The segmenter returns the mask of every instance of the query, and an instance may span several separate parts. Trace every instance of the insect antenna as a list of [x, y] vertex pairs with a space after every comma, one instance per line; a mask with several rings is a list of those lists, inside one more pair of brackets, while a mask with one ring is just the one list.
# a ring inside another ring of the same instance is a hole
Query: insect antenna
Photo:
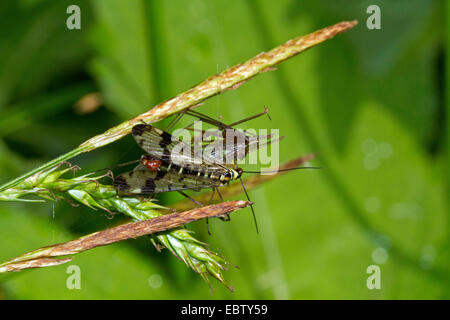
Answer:
[[306, 169], [321, 169], [321, 167], [294, 167], [296, 168], [279, 169], [281, 170], [271, 171], [262, 171], [264, 172], [258, 171], [242, 171], [245, 173], [255, 173], [259, 174], [264, 173], [277, 173], [289, 171], [295, 170]]
[[245, 186], [243, 182], [242, 177], [239, 178], [245, 194], [249, 202], [251, 203], [250, 206], [252, 213], [256, 229], [256, 233], [258, 234], [259, 232], [258, 226], [255, 213], [253, 206], [253, 202], [252, 204], [251, 201], [247, 192]]

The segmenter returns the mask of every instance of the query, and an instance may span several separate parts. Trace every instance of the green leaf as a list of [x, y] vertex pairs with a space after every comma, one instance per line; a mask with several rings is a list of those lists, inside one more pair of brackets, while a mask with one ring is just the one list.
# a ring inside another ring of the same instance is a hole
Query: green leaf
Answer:
[[152, 78], [152, 68], [150, 63], [151, 55], [149, 44], [149, 34], [144, 12], [144, 1], [133, 1], [125, 2], [117, 0], [101, 0], [93, 2], [97, 20], [97, 24], [91, 35], [90, 40], [97, 53], [92, 62], [92, 71], [99, 81], [108, 107], [125, 119], [135, 116], [146, 110], [154, 103], [154, 96]]

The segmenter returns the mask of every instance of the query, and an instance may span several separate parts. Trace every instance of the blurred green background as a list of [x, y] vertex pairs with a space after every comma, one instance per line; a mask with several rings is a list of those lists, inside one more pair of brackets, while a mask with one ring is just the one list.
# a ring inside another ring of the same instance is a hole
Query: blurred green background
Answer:
[[[324, 166], [322, 171], [291, 172], [251, 192], [261, 231], [257, 236], [248, 208], [234, 215], [230, 222], [210, 221], [213, 236], [208, 236], [203, 221], [190, 226], [200, 238], [241, 268], [224, 272], [236, 290], [233, 294], [213, 279], [213, 295], [201, 278], [166, 251], [158, 253], [147, 239], [132, 240], [76, 255], [72, 263], [81, 267], [81, 290], [66, 289], [66, 265], [0, 276], [0, 298], [9, 299], [412, 299], [450, 298], [450, 231], [445, 150], [445, 2], [416, 0], [380, 1], [343, 0], [223, 1], [192, 0], [188, 1], [103, 0], [81, 1], [7, 0], [0, 3], [0, 184], [76, 147], [85, 140], [185, 90], [209, 76], [293, 38], [344, 20], [359, 19], [359, 26], [280, 65], [275, 72], [264, 73], [239, 88], [209, 100], [197, 110], [231, 123], [269, 107], [272, 121], [264, 117], [248, 124], [255, 128], [278, 128], [286, 138], [280, 143], [281, 162], [312, 152], [318, 153], [314, 164]], [[109, 221], [104, 213], [62, 202], [39, 204], [0, 203], [0, 262], [39, 247], [65, 241], [120, 223], [120, 216]], [[119, 142], [71, 160], [87, 172], [137, 158], [142, 153], [129, 136]], [[81, 9], [81, 30], [66, 29], [66, 7], [77, 3]], [[381, 6], [381, 30], [368, 30], [366, 8], [373, 3]], [[366, 267], [375, 264], [381, 267], [381, 290], [368, 290]], [[175, 200], [172, 195], [162, 195], [163, 204]], [[91, 109], [87, 97], [93, 98]]]

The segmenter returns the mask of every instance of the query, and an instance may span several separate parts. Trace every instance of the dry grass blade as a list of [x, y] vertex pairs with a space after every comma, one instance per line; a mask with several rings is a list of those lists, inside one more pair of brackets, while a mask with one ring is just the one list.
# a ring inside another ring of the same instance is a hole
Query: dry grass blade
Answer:
[[[152, 219], [162, 216], [166, 208], [156, 204], [154, 200], [137, 197], [126, 197], [118, 195], [113, 186], [100, 183], [99, 180], [110, 175], [95, 176], [91, 174], [70, 178], [64, 178], [66, 174], [76, 169], [67, 162], [68, 168], [62, 164], [49, 170], [35, 174], [14, 187], [0, 193], [0, 201], [44, 201], [37, 199], [30, 199], [31, 196], [54, 201], [62, 199], [69, 201], [73, 205], [82, 204], [95, 210], [100, 209], [112, 214], [121, 213], [130, 217], [135, 221]], [[230, 264], [225, 258], [207, 248], [206, 244], [194, 238], [192, 234], [186, 228], [175, 228], [165, 232], [160, 232], [149, 237], [157, 249], [166, 248], [176, 257], [201, 276], [209, 283], [208, 277], [212, 276], [227, 285], [222, 275], [222, 271]], [[45, 265], [49, 261], [41, 261]]]
[[238, 201], [226, 202], [194, 209], [183, 212], [178, 212], [161, 216], [148, 220], [123, 224], [116, 227], [97, 232], [71, 241], [41, 248], [30, 252], [8, 261], [0, 265], [0, 273], [23, 270], [23, 269], [43, 267], [61, 264], [70, 261], [70, 258], [62, 259], [53, 259], [56, 257], [71, 255], [99, 247], [126, 240], [160, 232], [179, 227], [194, 221], [206, 218], [219, 217], [250, 205], [250, 202], [240, 200]]
[[54, 266], [66, 263], [72, 260], [72, 258], [57, 259], [53, 258], [37, 258], [39, 259], [28, 260], [8, 263], [3, 266], [0, 266], [0, 273], [15, 272], [20, 271], [26, 269], [40, 268], [45, 267]]

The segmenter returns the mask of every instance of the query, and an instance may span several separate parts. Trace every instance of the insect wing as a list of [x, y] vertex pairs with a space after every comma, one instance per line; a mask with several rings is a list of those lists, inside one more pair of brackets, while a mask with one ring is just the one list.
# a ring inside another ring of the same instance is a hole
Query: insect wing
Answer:
[[214, 159], [209, 157], [195, 154], [194, 151], [190, 144], [185, 143], [168, 133], [152, 126], [145, 124], [140, 124], [132, 127], [132, 134], [139, 146], [150, 155], [156, 159], [160, 159], [169, 163], [175, 163], [182, 166], [206, 164], [215, 164]]
[[192, 177], [184, 175], [180, 175], [174, 172], [157, 171], [157, 172], [146, 169], [138, 166], [135, 170], [123, 174], [116, 177], [114, 181], [114, 187], [120, 191], [131, 194], [154, 194], [164, 192], [184, 190], [192, 189], [197, 190], [219, 186], [206, 177]]
[[[247, 135], [243, 138], [244, 133], [239, 133], [242, 135], [237, 135], [226, 138], [212, 142], [203, 146], [203, 153], [207, 155], [217, 163], [233, 164], [235, 161], [242, 160], [251, 152], [253, 152], [278, 141], [285, 137], [279, 137], [272, 135], [262, 135], [258, 136], [254, 135]], [[213, 144], [222, 143], [222, 148], [218, 148]]]

